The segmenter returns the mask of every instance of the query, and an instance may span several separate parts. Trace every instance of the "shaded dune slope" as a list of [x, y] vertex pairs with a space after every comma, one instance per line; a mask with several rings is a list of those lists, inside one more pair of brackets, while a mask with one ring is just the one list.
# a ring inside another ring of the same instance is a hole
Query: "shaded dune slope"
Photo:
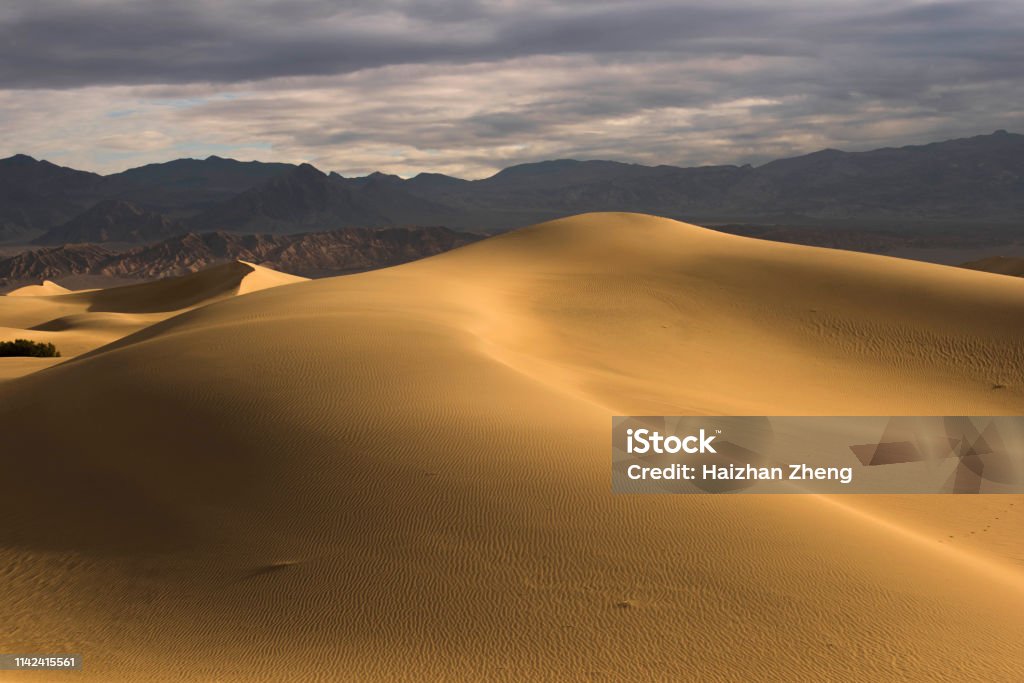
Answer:
[[[0, 385], [3, 468], [22, 485], [0, 500], [5, 590], [36, 599], [0, 602], [0, 620], [15, 627], [7, 650], [47, 641], [90, 652], [89, 678], [147, 680], [485, 679], [538, 680], [959, 679], [1020, 680], [1024, 582], [1020, 566], [984, 551], [939, 545], [927, 530], [853, 496], [835, 502], [814, 496], [758, 497], [611, 496], [607, 434], [611, 414], [990, 414], [1018, 412], [1024, 394], [1024, 282], [956, 269], [733, 237], [671, 221], [627, 214], [597, 214], [541, 225], [398, 268], [277, 288], [191, 310], [54, 368]], [[909, 504], [917, 521], [928, 518], [930, 499]]]
[[304, 281], [301, 277], [285, 274], [241, 261], [233, 261], [195, 273], [139, 284], [68, 295], [68, 301], [86, 303], [90, 312], [150, 313], [176, 311], [207, 303], [237, 294], [244, 294], [274, 286]]

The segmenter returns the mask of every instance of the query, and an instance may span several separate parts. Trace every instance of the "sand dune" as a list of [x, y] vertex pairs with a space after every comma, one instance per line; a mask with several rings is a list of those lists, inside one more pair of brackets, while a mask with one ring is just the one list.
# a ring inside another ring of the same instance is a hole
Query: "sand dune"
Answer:
[[0, 382], [33, 373], [51, 366], [63, 361], [64, 357], [50, 358], [18, 357], [0, 359]]
[[140, 284], [69, 295], [67, 300], [87, 303], [89, 311], [131, 313], [146, 313], [179, 311], [239, 294], [249, 293], [270, 287], [305, 281], [301, 277], [285, 274], [241, 261], [233, 261], [197, 273]]
[[69, 293], [71, 291], [50, 280], [45, 280], [39, 285], [27, 285], [11, 291], [6, 294], [6, 296], [51, 296]]
[[[1024, 281], [941, 266], [733, 237], [677, 222], [627, 214], [593, 214], [536, 226], [405, 266], [277, 288], [193, 308], [51, 369], [0, 385], [3, 470], [22, 484], [0, 499], [1, 623], [12, 626], [4, 649], [49, 648], [86, 654], [85, 680], [956, 680], [1019, 681], [1024, 674], [1024, 563], [1015, 556], [1022, 520], [1019, 509], [985, 541], [950, 543], [949, 497], [612, 496], [609, 478], [609, 417], [614, 414], [1013, 414], [1024, 402]], [[89, 310], [143, 313], [194, 299], [182, 289], [91, 295]], [[997, 513], [983, 498], [954, 504], [976, 516]]]
[[[23, 338], [54, 343], [65, 358], [82, 354], [189, 309], [234, 296], [306, 280], [242, 261], [234, 261], [194, 274], [147, 283], [107, 289], [71, 292], [48, 280], [42, 285], [24, 287], [0, 298], [0, 340]], [[47, 367], [54, 363], [17, 362], [13, 359], [1, 359], [0, 364], [0, 380], [10, 379]]]

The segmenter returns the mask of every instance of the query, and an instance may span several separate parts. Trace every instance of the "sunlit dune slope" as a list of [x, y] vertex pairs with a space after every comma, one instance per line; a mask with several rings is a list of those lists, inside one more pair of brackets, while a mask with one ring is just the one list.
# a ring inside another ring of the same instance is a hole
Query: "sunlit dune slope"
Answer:
[[1, 460], [15, 486], [0, 501], [0, 538], [6, 570], [0, 621], [13, 627], [4, 647], [8, 652], [51, 643], [88, 655], [83, 680], [851, 680], [1021, 680], [1024, 588], [1021, 565], [981, 544], [940, 543], [942, 497], [894, 498], [894, 504], [803, 496], [613, 496], [608, 475], [611, 414], [991, 414], [1019, 412], [1024, 384], [1024, 282], [940, 266], [732, 237], [677, 222], [627, 214], [594, 214], [536, 226], [405, 266], [277, 288], [193, 309], [51, 369], [0, 385]]
[[[71, 292], [52, 282], [24, 287], [0, 298], [0, 340], [23, 338], [54, 343], [65, 357], [78, 355], [193, 307], [275, 286], [303, 281], [301, 277], [286, 274], [244, 262], [234, 261], [198, 273], [136, 285], [99, 290]], [[0, 380], [27, 374], [53, 362], [17, 362], [4, 358], [0, 363]]]
[[44, 280], [40, 285], [27, 285], [11, 291], [6, 294], [6, 296], [20, 297], [39, 296], [51, 296], [69, 293], [69, 290], [50, 280]]

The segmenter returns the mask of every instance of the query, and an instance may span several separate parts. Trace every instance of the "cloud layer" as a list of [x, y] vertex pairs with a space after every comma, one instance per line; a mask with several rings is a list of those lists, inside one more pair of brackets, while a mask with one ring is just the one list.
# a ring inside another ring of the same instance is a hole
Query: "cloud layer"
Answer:
[[855, 149], [1019, 128], [1024, 116], [1024, 7], [1018, 2], [757, 1], [706, 3], [562, 0], [380, 0], [373, 2], [230, 0], [167, 3], [160, 0], [16, 0], [0, 8], [0, 155], [18, 151], [104, 172], [173, 156], [217, 154], [273, 160], [308, 161], [350, 175], [378, 169], [408, 175], [428, 169], [477, 178], [513, 163], [556, 157], [599, 158], [670, 164], [745, 163], [832, 146]]

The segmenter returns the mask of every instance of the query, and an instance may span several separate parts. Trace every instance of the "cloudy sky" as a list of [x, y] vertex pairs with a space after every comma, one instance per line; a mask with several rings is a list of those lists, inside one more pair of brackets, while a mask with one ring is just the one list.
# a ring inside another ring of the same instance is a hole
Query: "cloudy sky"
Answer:
[[426, 170], [479, 178], [514, 163], [564, 157], [676, 164], [753, 163], [828, 147], [856, 150], [986, 133], [1002, 128], [1024, 133], [1024, 1], [925, 2], [910, 0], [722, 0], [711, 2], [565, 0], [5, 0], [0, 5], [0, 157], [18, 152], [101, 173], [188, 155], [308, 162], [349, 176], [379, 170], [408, 176]]

